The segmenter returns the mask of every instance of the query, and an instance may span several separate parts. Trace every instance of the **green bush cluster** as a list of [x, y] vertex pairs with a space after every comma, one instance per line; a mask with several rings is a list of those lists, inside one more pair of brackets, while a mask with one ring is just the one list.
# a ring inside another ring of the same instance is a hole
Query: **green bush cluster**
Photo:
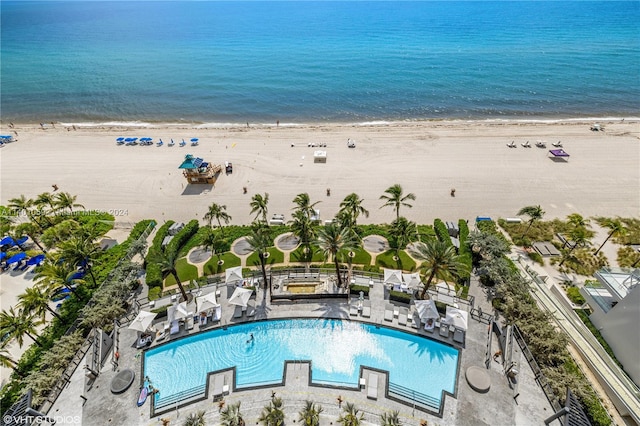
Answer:
[[467, 267], [459, 275], [459, 277], [461, 284], [468, 285], [471, 274], [473, 261], [473, 256], [468, 242], [469, 232], [467, 221], [461, 218], [458, 222], [460, 247], [459, 252], [459, 260]]
[[154, 287], [158, 287], [161, 294], [162, 284], [162, 273], [160, 267], [155, 261], [159, 253], [163, 250], [162, 246], [162, 242], [167, 235], [169, 228], [176, 222], [169, 220], [162, 225], [156, 232], [156, 234], [153, 239], [152, 244], [148, 251], [145, 261], [146, 267], [146, 283], [149, 288], [149, 293], [151, 296], [151, 291]]
[[440, 219], [434, 219], [434, 229], [436, 236], [440, 241], [445, 243], [448, 245], [453, 246], [449, 233], [444, 222]]
[[566, 291], [568, 297], [572, 302], [573, 303], [577, 305], [582, 305], [586, 302], [584, 298], [577, 287], [568, 287]]
[[182, 247], [195, 235], [199, 228], [199, 221], [195, 219], [188, 222], [174, 237], [169, 243], [164, 250], [168, 253], [179, 253]]
[[405, 303], [409, 304], [411, 302], [412, 296], [411, 294], [407, 294], [407, 293], [390, 290], [389, 295], [389, 300], [396, 301], [401, 303]]
[[528, 257], [535, 262], [539, 264], [544, 266], [544, 261], [542, 255], [541, 255], [536, 251], [531, 251], [528, 253]]
[[370, 289], [369, 286], [366, 286], [354, 284], [350, 286], [350, 294], [359, 295], [360, 291], [364, 293], [364, 296], [368, 297]]

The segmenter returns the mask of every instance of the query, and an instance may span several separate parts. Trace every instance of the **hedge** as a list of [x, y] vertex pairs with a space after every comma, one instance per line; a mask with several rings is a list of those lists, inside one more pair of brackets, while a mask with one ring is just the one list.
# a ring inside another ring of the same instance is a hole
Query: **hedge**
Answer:
[[397, 301], [397, 302], [410, 304], [409, 303], [411, 302], [412, 296], [411, 294], [407, 294], [407, 293], [390, 290], [389, 295], [389, 300]]
[[449, 233], [443, 221], [439, 219], [434, 219], [434, 228], [436, 236], [440, 241], [445, 243], [449, 246], [453, 246]]
[[350, 286], [350, 294], [354, 294], [359, 295], [360, 292], [363, 292], [365, 296], [369, 296], [370, 287], [368, 286], [364, 286], [354, 284]]
[[199, 229], [199, 223], [197, 219], [193, 219], [184, 226], [173, 238], [166, 247], [165, 250], [166, 253], [178, 253], [180, 250]]
[[146, 283], [150, 290], [154, 287], [162, 288], [162, 273], [160, 268], [155, 259], [162, 250], [162, 242], [167, 235], [169, 228], [176, 222], [169, 220], [162, 225], [156, 232], [156, 234], [153, 239], [152, 244], [148, 251], [145, 261], [146, 265]]

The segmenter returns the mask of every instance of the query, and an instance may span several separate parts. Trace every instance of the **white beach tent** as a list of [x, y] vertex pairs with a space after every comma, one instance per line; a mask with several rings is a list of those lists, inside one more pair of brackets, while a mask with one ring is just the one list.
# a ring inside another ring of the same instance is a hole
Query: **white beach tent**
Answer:
[[232, 295], [228, 300], [229, 305], [230, 304], [246, 307], [250, 298], [252, 294], [252, 290], [240, 287], [237, 287]]
[[425, 322], [429, 319], [439, 319], [440, 315], [433, 300], [415, 300], [414, 303], [416, 307], [416, 311], [417, 311], [420, 318]]
[[197, 311], [200, 312], [206, 311], [209, 309], [217, 308], [221, 305], [217, 302], [215, 292], [212, 292], [205, 295], [196, 298], [197, 307]]
[[402, 274], [403, 281], [408, 288], [413, 289], [419, 289], [422, 285], [422, 284], [419, 273], [412, 273], [410, 274]]
[[242, 268], [243, 267], [239, 266], [237, 267], [227, 268], [225, 271], [225, 280], [227, 284], [232, 283], [238, 282], [243, 280], [242, 272]]
[[457, 328], [466, 331], [468, 327], [468, 312], [451, 306], [446, 306], [446, 318], [442, 321], [447, 324], [452, 325]]
[[173, 322], [171, 321], [187, 318], [190, 314], [189, 308], [187, 306], [186, 302], [181, 302], [180, 304], [169, 307], [167, 311], [169, 321]]
[[149, 327], [157, 314], [141, 310], [136, 317], [128, 327], [128, 329], [136, 330], [141, 332], [145, 332]]
[[384, 284], [392, 286], [396, 289], [400, 290], [400, 287], [402, 283], [402, 272], [399, 270], [386, 269], [385, 267], [384, 271]]

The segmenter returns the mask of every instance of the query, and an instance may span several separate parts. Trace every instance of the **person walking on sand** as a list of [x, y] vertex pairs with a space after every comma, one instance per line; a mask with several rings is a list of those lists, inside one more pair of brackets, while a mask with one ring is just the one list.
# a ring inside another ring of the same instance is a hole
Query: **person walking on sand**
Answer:
[[277, 127], [279, 127], [279, 121], [278, 119], [276, 123]]

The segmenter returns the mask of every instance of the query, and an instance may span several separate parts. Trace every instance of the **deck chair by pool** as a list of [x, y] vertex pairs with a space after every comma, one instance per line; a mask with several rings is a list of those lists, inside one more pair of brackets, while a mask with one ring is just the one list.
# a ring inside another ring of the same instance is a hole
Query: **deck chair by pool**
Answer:
[[248, 304], [246, 311], [246, 315], [247, 317], [251, 317], [255, 316], [256, 312], [255, 302], [251, 301], [249, 301]]
[[447, 324], [443, 322], [443, 323], [440, 324], [439, 334], [440, 336], [448, 338], [449, 336], [449, 328], [448, 324]]
[[435, 321], [433, 318], [429, 318], [424, 324], [424, 330], [428, 332], [433, 332], [435, 327]]
[[219, 306], [215, 308], [215, 309], [212, 316], [211, 321], [214, 322], [220, 321], [221, 317], [221, 306]]
[[243, 314], [242, 306], [236, 305], [234, 311], [233, 318], [241, 318]]
[[357, 316], [358, 314], [358, 309], [357, 302], [352, 302], [350, 305], [350, 307], [349, 312], [351, 316]]
[[180, 329], [180, 324], [178, 320], [173, 320], [171, 323], [170, 331], [170, 335], [176, 334], [179, 333]]
[[371, 315], [371, 301], [369, 300], [365, 300], [364, 302], [363, 300], [362, 316], [366, 318], [369, 318]]
[[392, 321], [393, 319], [393, 313], [394, 309], [393, 305], [389, 304], [386, 304], [385, 309], [384, 316], [384, 320], [387, 321]]
[[213, 390], [212, 392], [213, 396], [213, 400], [216, 401], [221, 399], [224, 397], [225, 377], [224, 375], [220, 374], [215, 377], [214, 382]]
[[378, 391], [378, 375], [375, 373], [369, 373], [367, 391], [367, 398], [376, 400], [377, 399]]
[[400, 307], [399, 309], [398, 322], [399, 325], [407, 325], [408, 315], [408, 309], [405, 307]]
[[453, 341], [459, 343], [464, 343], [464, 334], [463, 330], [456, 328], [453, 335]]

